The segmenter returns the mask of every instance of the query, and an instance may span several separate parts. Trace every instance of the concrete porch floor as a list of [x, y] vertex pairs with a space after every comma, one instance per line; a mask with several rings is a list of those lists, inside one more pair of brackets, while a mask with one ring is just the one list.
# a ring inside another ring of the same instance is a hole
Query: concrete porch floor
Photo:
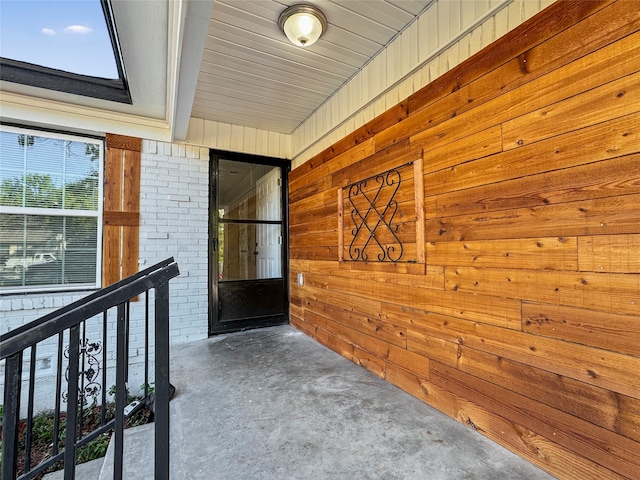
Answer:
[[431, 480], [494, 479], [549, 479], [553, 477], [468, 428], [407, 394], [321, 345], [289, 325], [220, 336], [189, 344], [171, 347], [171, 380], [178, 390], [171, 404], [171, 478], [176, 479], [239, 480], [252, 479], [427, 479]]

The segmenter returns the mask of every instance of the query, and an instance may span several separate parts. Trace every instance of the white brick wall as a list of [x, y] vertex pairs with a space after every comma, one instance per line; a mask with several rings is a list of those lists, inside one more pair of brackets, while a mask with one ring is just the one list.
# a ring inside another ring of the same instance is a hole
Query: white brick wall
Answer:
[[171, 343], [176, 344], [206, 338], [208, 333], [208, 276], [207, 272], [209, 163], [209, 149], [180, 144], [171, 144], [144, 140], [142, 148], [140, 255], [141, 269], [170, 256], [174, 257], [180, 268], [181, 275], [170, 282], [170, 327]]

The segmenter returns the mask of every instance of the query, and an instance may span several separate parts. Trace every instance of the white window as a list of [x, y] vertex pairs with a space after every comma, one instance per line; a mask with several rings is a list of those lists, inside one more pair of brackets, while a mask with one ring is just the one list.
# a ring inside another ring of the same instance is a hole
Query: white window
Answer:
[[102, 224], [102, 187], [104, 143], [98, 139], [1, 126], [0, 131], [0, 294], [29, 291], [64, 290], [99, 287], [100, 280]]

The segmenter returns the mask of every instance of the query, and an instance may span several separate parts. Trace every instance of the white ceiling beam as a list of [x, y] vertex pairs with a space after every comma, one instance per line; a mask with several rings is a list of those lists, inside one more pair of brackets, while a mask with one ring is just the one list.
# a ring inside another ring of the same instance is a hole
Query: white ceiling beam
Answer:
[[168, 73], [168, 79], [173, 80], [171, 87], [168, 91], [168, 111], [172, 140], [184, 140], [186, 137], [200, 69], [213, 7], [214, 0], [181, 1], [173, 3], [173, 21], [178, 23], [170, 36], [170, 54], [169, 65], [174, 71]]
[[171, 141], [167, 122], [163, 119], [159, 119], [100, 108], [95, 108], [84, 105], [78, 105], [67, 102], [42, 98], [14, 93], [0, 90], [0, 115], [4, 121], [17, 123], [45, 128], [54, 128], [89, 134], [112, 133], [162, 141]]

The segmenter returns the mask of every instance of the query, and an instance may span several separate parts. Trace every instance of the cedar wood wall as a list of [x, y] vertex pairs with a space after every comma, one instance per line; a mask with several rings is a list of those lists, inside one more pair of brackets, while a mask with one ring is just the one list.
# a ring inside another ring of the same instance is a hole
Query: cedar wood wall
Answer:
[[[321, 343], [561, 478], [640, 478], [640, 9], [636, 0], [611, 1], [559, 1], [456, 68], [290, 173], [291, 323]], [[426, 267], [416, 273], [415, 267], [338, 262], [338, 188], [421, 157], [423, 163]], [[297, 272], [305, 273], [305, 286], [297, 287]]]

